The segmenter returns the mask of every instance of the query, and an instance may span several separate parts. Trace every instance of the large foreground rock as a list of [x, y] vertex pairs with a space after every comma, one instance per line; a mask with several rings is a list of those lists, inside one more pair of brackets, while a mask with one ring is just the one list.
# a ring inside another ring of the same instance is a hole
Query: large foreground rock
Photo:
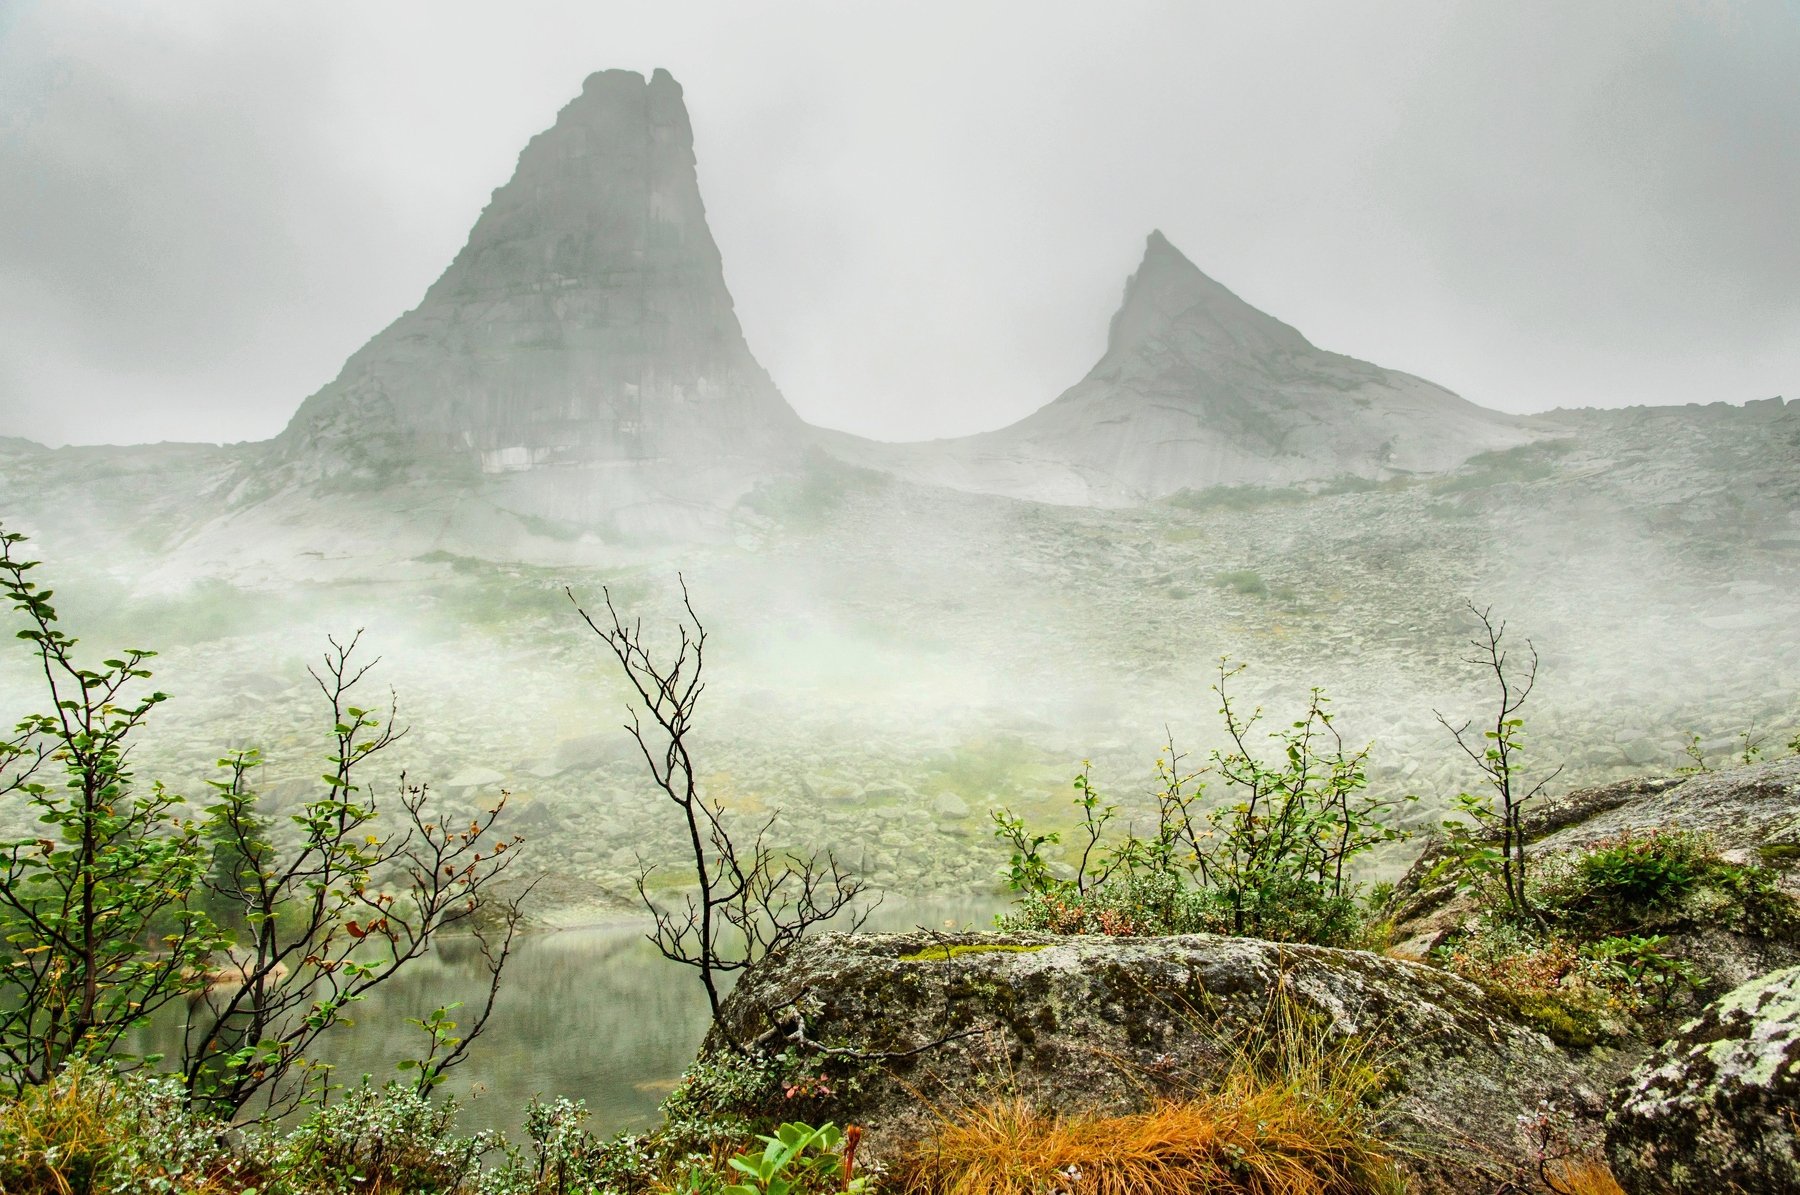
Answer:
[[[802, 1041], [881, 1057], [856, 1083], [842, 1082], [822, 1113], [867, 1126], [871, 1150], [890, 1156], [929, 1133], [939, 1115], [1002, 1095], [1020, 1094], [1047, 1110], [1108, 1113], [1141, 1108], [1157, 1095], [1218, 1080], [1241, 1048], [1269, 1030], [1270, 1011], [1281, 992], [1328, 1027], [1333, 1041], [1375, 1050], [1389, 1069], [1385, 1133], [1406, 1152], [1405, 1165], [1423, 1191], [1499, 1190], [1525, 1163], [1516, 1120], [1546, 1099], [1598, 1118], [1601, 1100], [1563, 1053], [1540, 1034], [1507, 1022], [1474, 985], [1436, 969], [1372, 954], [1204, 935], [1154, 939], [916, 934], [821, 937], [749, 972], [724, 1007], [729, 1034], [772, 1050]], [[716, 1032], [707, 1051], [727, 1049]]]
[[1796, 1116], [1800, 1114], [1800, 967], [1783, 969], [1728, 993], [1656, 1052], [1615, 1094], [1615, 1109], [1608, 1119], [1607, 1144], [1616, 1175], [1633, 1195], [1730, 1192], [1773, 1193], [1800, 1191], [1800, 1142], [1796, 1136]]

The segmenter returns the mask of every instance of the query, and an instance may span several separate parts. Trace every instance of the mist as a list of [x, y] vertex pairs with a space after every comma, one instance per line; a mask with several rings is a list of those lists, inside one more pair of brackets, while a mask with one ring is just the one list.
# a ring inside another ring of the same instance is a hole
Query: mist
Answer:
[[[424, 784], [445, 827], [499, 806], [529, 900], [517, 975], [534, 1013], [496, 1020], [495, 1063], [457, 1079], [473, 1125], [511, 1130], [533, 1092], [592, 1096], [602, 1131], [649, 1125], [710, 1015], [641, 936], [651, 911], [694, 892], [694, 842], [631, 732], [643, 702], [586, 618], [640, 627], [663, 665], [705, 627], [704, 687], [690, 739], [698, 791], [783, 860], [828, 856], [882, 897], [881, 928], [986, 926], [1010, 901], [1005, 818], [1042, 832], [1049, 875], [1076, 875], [1081, 794], [1097, 792], [1126, 832], [1153, 832], [1166, 769], [1193, 775], [1203, 818], [1234, 808], [1221, 752], [1284, 760], [1282, 736], [1319, 700], [1387, 822], [1332, 899], [1355, 905], [1406, 873], [1482, 776], [1454, 732], [1496, 718], [1496, 675], [1479, 660], [1482, 616], [1504, 627], [1510, 682], [1532, 687], [1522, 714], [1522, 787], [1558, 800], [1602, 786], [1764, 764], [1800, 750], [1800, 403], [1779, 396], [1799, 372], [1800, 27], [1782, 4], [1259, 5], [721, 5], [313, 5], [302, 10], [209, 2], [134, 8], [23, 3], [0, 11], [0, 527], [88, 661], [144, 648], [162, 702], [131, 741], [132, 783], [163, 783], [199, 815], [233, 752], [260, 751], [251, 782], [279, 835], [331, 779], [335, 722], [313, 673], [347, 644], [366, 673], [353, 699], [405, 733], [358, 775], [372, 795]], [[392, 1054], [400, 1025], [486, 979], [468, 938], [445, 943], [331, 1049], [342, 1074]], [[0, 726], [55, 708], [31, 640], [0, 637]], [[18, 800], [0, 808], [0, 838], [35, 832]]]
[[147, 5], [13, 3], [0, 23], [0, 205], [0, 431], [51, 443], [265, 440], [370, 336], [419, 301], [525, 143], [592, 69], [669, 67], [689, 90], [711, 218], [752, 348], [805, 419], [882, 440], [915, 440], [993, 430], [1028, 414], [1080, 379], [1104, 344], [1105, 325], [1144, 234], [1160, 227], [1207, 272], [1328, 348], [1422, 376], [1500, 411], [1759, 399], [1792, 390], [1800, 367], [1800, 260], [1786, 224], [1800, 202], [1800, 33], [1787, 4], [1554, 5], [1392, 4], [1369, 12], [1300, 3], [1243, 10], [1147, 3], [1119, 13], [1074, 4], [910, 6], [902, 15], [828, 5], [656, 7], [553, 4], [505, 15], [476, 5]]

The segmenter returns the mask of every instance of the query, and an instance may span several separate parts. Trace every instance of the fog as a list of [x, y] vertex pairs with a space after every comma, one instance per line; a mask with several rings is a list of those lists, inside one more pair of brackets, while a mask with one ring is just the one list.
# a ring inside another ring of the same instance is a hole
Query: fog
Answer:
[[[1800, 370], [1800, 101], [1791, 5], [1129, 5], [536, 5], [522, 13], [462, 4], [199, 4], [13, 4], [0, 12], [0, 515], [90, 658], [149, 647], [161, 705], [132, 749], [136, 776], [203, 802], [222, 755], [256, 746], [267, 807], [288, 812], [315, 794], [331, 749], [327, 711], [309, 674], [335, 635], [378, 664], [358, 695], [410, 729], [364, 778], [375, 792], [422, 781], [455, 817], [502, 800], [533, 876], [532, 929], [610, 928], [533, 938], [519, 973], [559, 1015], [496, 1027], [519, 1055], [580, 1039], [554, 1066], [514, 1067], [477, 1123], [510, 1124], [531, 1084], [598, 1083], [603, 1129], [642, 1122], [700, 1029], [645, 950], [620, 952], [644, 865], [677, 889], [691, 847], [628, 734], [633, 694], [580, 616], [612, 602], [669, 659], [686, 590], [710, 635], [694, 746], [701, 789], [781, 848], [830, 851], [908, 915], [982, 919], [1005, 898], [993, 810], [1067, 830], [1078, 771], [1143, 830], [1159, 757], [1204, 769], [1224, 739], [1220, 670], [1257, 746], [1302, 715], [1316, 686], [1408, 836], [1360, 861], [1359, 883], [1397, 877], [1462, 792], [1480, 781], [1443, 726], [1493, 715], [1493, 677], [1467, 660], [1475, 607], [1505, 621], [1516, 683], [1536, 653], [1524, 766], [1553, 792], [1800, 750], [1800, 404], [1773, 399]], [[31, 645], [0, 636], [0, 725], [47, 707]], [[895, 448], [817, 429], [916, 442], [995, 429], [1042, 409], [1079, 380], [1084, 387], [1017, 434]], [[463, 976], [453, 948], [393, 992], [389, 1013]], [[655, 995], [657, 1023], [621, 1026], [620, 1006]], [[536, 158], [469, 233], [529, 141]], [[347, 1048], [350, 1061], [391, 1048], [380, 1029]], [[623, 957], [602, 993], [569, 994]], [[701, 213], [679, 108], [693, 125]]]
[[[1096, 784], [1141, 819], [1148, 807], [1153, 763], [1170, 738], [1199, 765], [1223, 739], [1213, 685], [1220, 656], [1248, 665], [1231, 689], [1244, 710], [1263, 704], [1272, 729], [1301, 714], [1310, 686], [1323, 686], [1352, 745], [1372, 744], [1373, 785], [1386, 795], [1417, 795], [1407, 824], [1428, 829], [1474, 777], [1434, 716], [1481, 717], [1492, 703], [1491, 679], [1466, 663], [1470, 600], [1495, 609], [1522, 655], [1529, 638], [1543, 658], [1539, 687], [1526, 711], [1532, 768], [1562, 771], [1555, 790], [1691, 765], [1683, 750], [1697, 734], [1718, 766], [1740, 755], [1745, 732], [1776, 754], [1800, 729], [1800, 645], [1789, 549], [1763, 546], [1791, 525], [1792, 506], [1757, 510], [1758, 480], [1682, 502], [1692, 526], [1647, 517], [1616, 480], [1596, 492], [1589, 470], [1614, 443], [1562, 455], [1554, 489], [1421, 483], [1235, 509], [1094, 511], [884, 486], [844, 496], [801, 529], [773, 529], [759, 545], [677, 546], [624, 565], [492, 562], [455, 554], [381, 566], [382, 575], [253, 586], [213, 579], [177, 591], [134, 592], [127, 549], [85, 553], [51, 521], [30, 527], [65, 616], [97, 652], [137, 644], [161, 648], [155, 684], [177, 695], [158, 715], [138, 758], [142, 773], [199, 794], [212, 761], [233, 745], [264, 748], [268, 791], [281, 803], [309, 791], [325, 749], [323, 707], [305, 672], [333, 635], [363, 629], [365, 655], [382, 657], [369, 697], [393, 688], [411, 733], [386, 766], [429, 782], [454, 803], [488, 802], [507, 789], [536, 863], [557, 877], [543, 899], [546, 918], [574, 923], [632, 908], [637, 861], [680, 864], [679, 819], [654, 789], [623, 727], [632, 710], [620, 674], [562, 589], [599, 614], [604, 592], [670, 651], [683, 577], [711, 634], [697, 743], [704, 784], [744, 817], [780, 812], [783, 840], [842, 852], [895, 895], [992, 892], [1005, 853], [989, 836], [988, 810], [1011, 805], [1055, 826], [1071, 818], [1069, 779], [1089, 759]], [[26, 652], [12, 651], [3, 663], [7, 717], [42, 703]], [[1744, 438], [1740, 414], [1696, 412], [1687, 434]], [[1369, 875], [1393, 874], [1417, 843], [1384, 854]]]
[[696, 119], [703, 191], [751, 346], [805, 418], [887, 440], [964, 434], [1005, 425], [1052, 399], [1090, 367], [1145, 232], [1159, 226], [1209, 273], [1327, 347], [1426, 377], [1499, 410], [1750, 399], [1791, 391], [1800, 369], [1800, 250], [1788, 227], [1800, 201], [1800, 23], [1782, 0], [1741, 3], [1262, 5], [923, 4], [890, 9], [824, 4], [658, 6], [551, 3], [505, 11], [477, 4], [54, 4], [15, 0], [0, 11], [0, 432], [56, 443], [266, 439], [371, 335], [419, 300], [523, 145], [596, 68], [672, 69]]

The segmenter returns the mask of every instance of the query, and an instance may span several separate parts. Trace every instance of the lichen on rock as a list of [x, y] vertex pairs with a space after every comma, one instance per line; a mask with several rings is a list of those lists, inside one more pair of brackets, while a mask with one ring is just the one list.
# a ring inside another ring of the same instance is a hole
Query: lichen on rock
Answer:
[[1800, 1189], [1800, 1139], [1796, 1135], [1796, 1116], [1800, 1111], [1800, 967], [1789, 967], [1734, 989], [1689, 1023], [1627, 1079], [1614, 1096], [1614, 1110], [1608, 1118], [1607, 1147], [1618, 1178], [1633, 1193], [1788, 1192]]

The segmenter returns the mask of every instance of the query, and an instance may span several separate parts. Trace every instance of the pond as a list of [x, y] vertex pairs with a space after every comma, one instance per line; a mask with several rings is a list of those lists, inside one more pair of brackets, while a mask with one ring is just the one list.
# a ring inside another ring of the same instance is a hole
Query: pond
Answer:
[[[531, 934], [521, 938], [507, 967], [497, 1011], [466, 1063], [452, 1071], [442, 1090], [458, 1097], [462, 1131], [517, 1128], [527, 1101], [534, 1095], [585, 1100], [592, 1115], [591, 1128], [603, 1135], [651, 1127], [658, 1122], [657, 1107], [696, 1053], [707, 1027], [707, 1003], [694, 970], [665, 960], [645, 937], [646, 921]], [[420, 959], [351, 1010], [356, 1024], [334, 1029], [314, 1054], [334, 1065], [336, 1081], [352, 1084], [365, 1072], [379, 1082], [396, 1075], [395, 1062], [423, 1053], [423, 1031], [405, 1023], [453, 1000], [466, 1001], [452, 1018], [478, 1007], [486, 989], [486, 976], [472, 942], [447, 938], [431, 957]], [[885, 902], [870, 917], [869, 930], [987, 928], [1006, 901], [1001, 895]]]

